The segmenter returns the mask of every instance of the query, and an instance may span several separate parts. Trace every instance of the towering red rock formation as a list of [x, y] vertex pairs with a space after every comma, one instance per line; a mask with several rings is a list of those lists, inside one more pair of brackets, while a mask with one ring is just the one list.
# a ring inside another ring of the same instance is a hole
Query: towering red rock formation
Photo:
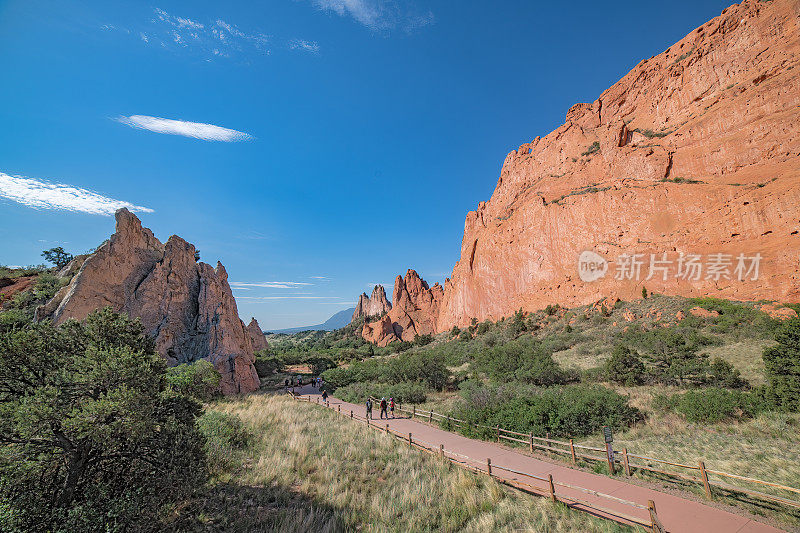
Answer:
[[390, 311], [379, 320], [364, 325], [362, 336], [368, 341], [384, 346], [396, 340], [402, 340], [411, 341], [418, 335], [435, 333], [436, 320], [443, 295], [442, 286], [437, 283], [432, 287], [419, 277], [416, 271], [409, 269], [404, 278], [398, 275], [394, 283], [393, 303]]
[[376, 285], [373, 289], [371, 297], [363, 292], [360, 297], [351, 319], [353, 321], [361, 317], [377, 317], [389, 312], [392, 307], [387, 298], [383, 285]]
[[252, 316], [251, 320], [246, 329], [254, 352], [258, 352], [268, 348], [268, 344], [265, 336], [256, 319]]
[[141, 319], [146, 331], [154, 337], [157, 349], [172, 366], [203, 358], [209, 360], [222, 375], [222, 391], [227, 394], [257, 390], [259, 382], [254, 366], [253, 346], [244, 324], [239, 317], [236, 303], [227, 280], [227, 272], [219, 262], [215, 268], [195, 260], [195, 247], [174, 234], [164, 246], [127, 208], [116, 212], [116, 233], [83, 261], [69, 285], [61, 290], [53, 299], [37, 311], [38, 318], [51, 316], [56, 324], [70, 318], [81, 320], [95, 309], [107, 306]]
[[[751, 300], [800, 301], [800, 73], [800, 4], [799, 0], [745, 1], [696, 29], [660, 55], [644, 60], [591, 104], [577, 104], [568, 111], [565, 123], [543, 138], [538, 137], [508, 154], [491, 199], [466, 216], [461, 256], [445, 286], [441, 310], [436, 320], [436, 331], [467, 325], [471, 319], [501, 318], [520, 308], [534, 311], [552, 303], [580, 306], [610, 294], [637, 298], [643, 287], [660, 293]], [[700, 273], [687, 268], [692, 255], [699, 255]], [[579, 255], [584, 253], [583, 276], [579, 271]], [[759, 265], [757, 280], [750, 267]]]

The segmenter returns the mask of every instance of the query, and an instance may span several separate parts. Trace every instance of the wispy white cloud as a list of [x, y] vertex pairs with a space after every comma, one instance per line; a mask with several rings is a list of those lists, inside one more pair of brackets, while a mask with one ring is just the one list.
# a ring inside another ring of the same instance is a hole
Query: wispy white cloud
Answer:
[[285, 295], [283, 296], [236, 296], [236, 299], [255, 301], [266, 301], [288, 299], [306, 299], [319, 300], [317, 299], [326, 300], [337, 300], [337, 302], [329, 302], [332, 303], [341, 303], [342, 298], [325, 296], [312, 296], [290, 295]]
[[159, 133], [178, 135], [210, 141], [218, 141], [229, 142], [249, 140], [252, 136], [243, 132], [210, 124], [192, 122], [142, 115], [133, 115], [129, 116], [121, 116], [114, 119], [119, 122], [133, 127]]
[[310, 279], [314, 279], [324, 281], [329, 281], [332, 279], [326, 276], [309, 276]]
[[19, 176], [11, 176], [0, 172], [0, 197], [19, 203], [28, 207], [39, 209], [54, 209], [110, 216], [117, 210], [124, 207], [132, 211], [146, 212], [151, 213], [152, 209], [132, 204], [128, 202], [110, 198], [89, 190], [68, 185]]
[[320, 48], [317, 42], [312, 41], [308, 41], [300, 39], [293, 39], [289, 41], [289, 48], [293, 50], [297, 50], [309, 52], [315, 54], [319, 52]]
[[266, 281], [264, 282], [230, 282], [230, 286], [234, 288], [242, 288], [255, 287], [262, 288], [285, 289], [295, 289], [313, 285], [312, 283], [304, 282], [273, 281]]
[[419, 13], [410, 3], [397, 0], [311, 0], [314, 5], [323, 10], [333, 12], [340, 16], [349, 16], [361, 24], [377, 32], [387, 32], [398, 27], [408, 32], [434, 23], [435, 17], [431, 11]]

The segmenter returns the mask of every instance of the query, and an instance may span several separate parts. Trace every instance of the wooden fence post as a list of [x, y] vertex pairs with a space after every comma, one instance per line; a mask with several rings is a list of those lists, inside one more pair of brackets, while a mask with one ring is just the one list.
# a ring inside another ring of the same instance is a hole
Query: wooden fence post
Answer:
[[651, 529], [653, 533], [665, 533], [666, 531], [660, 521], [657, 515], [656, 508], [655, 504], [653, 500], [648, 500], [648, 507], [650, 515], [651, 523]]
[[352, 419], [354, 417], [353, 410], [350, 410], [350, 418]]
[[500, 438], [500, 430], [499, 423], [496, 427], [496, 441], [499, 442]]
[[628, 476], [631, 476], [630, 468], [629, 463], [627, 448], [625, 448], [627, 447], [623, 448], [623, 457], [625, 474]]
[[364, 419], [366, 420], [366, 423], [369, 427], [370, 423], [370, 419], [368, 418]]
[[409, 445], [412, 445], [412, 433], [409, 432], [408, 437], [408, 441]]
[[431, 411], [433, 410], [429, 411], [429, 423], [432, 423], [432, 418], [433, 412]]
[[699, 465], [701, 476], [704, 486], [707, 498], [709, 499], [713, 499], [713, 497], [706, 470], [705, 466], [703, 461], [699, 461]]
[[444, 449], [444, 445], [442, 444], [440, 444], [440, 456], [443, 460], [445, 458]]
[[389, 426], [388, 422], [385, 427], [385, 430], [387, 434], [390, 432]]
[[487, 458], [487, 472], [489, 476], [492, 476], [491, 462], [491, 458]]
[[533, 449], [534, 449], [533, 443], [534, 441], [532, 431], [529, 435], [529, 444], [530, 452], [533, 453]]
[[606, 443], [607, 459], [608, 466], [611, 474], [615, 474], [614, 456], [614, 452], [612, 447], [612, 443], [608, 442]]
[[415, 417], [416, 413], [416, 405], [412, 405], [412, 420]]
[[570, 439], [570, 444], [571, 456], [573, 464], [576, 464], [577, 460], [576, 455], [573, 439]]
[[548, 477], [550, 494], [552, 501], [555, 502], [557, 501], [553, 480], [552, 474], [548, 474]]

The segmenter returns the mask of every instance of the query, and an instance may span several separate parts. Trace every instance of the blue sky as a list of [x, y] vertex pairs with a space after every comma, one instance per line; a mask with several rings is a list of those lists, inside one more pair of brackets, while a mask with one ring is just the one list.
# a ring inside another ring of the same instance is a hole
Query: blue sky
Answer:
[[164, 241], [174, 233], [197, 245], [205, 262], [225, 264], [244, 320], [254, 315], [265, 329], [318, 323], [354, 303], [359, 293], [381, 282], [391, 291], [394, 276], [414, 267], [431, 284], [447, 277], [458, 258], [465, 214], [490, 196], [507, 152], [559, 126], [572, 103], [592, 101], [642, 59], [657, 54], [729, 5], [721, 1], [597, 2], [324, 0], [147, 2], [0, 0], [0, 243], [0, 264], [39, 264], [41, 250], [59, 245], [76, 254], [95, 247], [113, 232], [112, 210], [125, 203], [138, 207], [140, 219]]

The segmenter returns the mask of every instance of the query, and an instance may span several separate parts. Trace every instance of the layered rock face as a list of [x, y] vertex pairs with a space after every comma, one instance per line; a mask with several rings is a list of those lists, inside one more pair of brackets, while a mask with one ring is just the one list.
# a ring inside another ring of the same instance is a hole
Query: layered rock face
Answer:
[[[640, 296], [642, 288], [671, 295], [706, 296], [745, 300], [800, 301], [800, 49], [800, 4], [799, 0], [745, 1], [696, 29], [660, 55], [644, 60], [591, 104], [577, 104], [568, 111], [565, 123], [548, 135], [520, 146], [506, 157], [493, 196], [466, 217], [461, 256], [445, 286], [439, 313], [434, 316], [436, 332], [469, 324], [471, 318], [495, 320], [521, 309], [533, 311], [550, 304], [583, 305], [610, 295], [631, 299]], [[698, 254], [701, 271], [689, 269], [690, 257]]]
[[82, 320], [95, 309], [107, 306], [141, 319], [146, 331], [154, 337], [157, 350], [172, 365], [203, 359], [209, 360], [222, 375], [222, 391], [226, 394], [254, 391], [260, 386], [254, 366], [254, 348], [251, 335], [239, 317], [236, 303], [227, 280], [227, 272], [219, 262], [215, 268], [195, 260], [195, 247], [173, 234], [164, 245], [126, 208], [116, 212], [116, 233], [92, 254], [84, 259], [72, 281], [49, 302], [37, 311], [37, 318], [51, 317], [56, 324], [71, 318]]
[[430, 287], [425, 281], [421, 279], [416, 271], [409, 269], [404, 278], [398, 275], [395, 281], [391, 310], [379, 320], [363, 325], [362, 336], [369, 341], [384, 346], [396, 340], [411, 341], [418, 335], [435, 333], [436, 320], [443, 297], [443, 287], [437, 283]]
[[268, 348], [268, 344], [265, 336], [256, 319], [252, 316], [251, 320], [246, 329], [254, 352], [258, 352]]
[[371, 297], [364, 293], [362, 293], [352, 316], [351, 322], [362, 317], [377, 317], [389, 312], [392, 307], [387, 298], [385, 290], [382, 285], [376, 285], [373, 289]]

